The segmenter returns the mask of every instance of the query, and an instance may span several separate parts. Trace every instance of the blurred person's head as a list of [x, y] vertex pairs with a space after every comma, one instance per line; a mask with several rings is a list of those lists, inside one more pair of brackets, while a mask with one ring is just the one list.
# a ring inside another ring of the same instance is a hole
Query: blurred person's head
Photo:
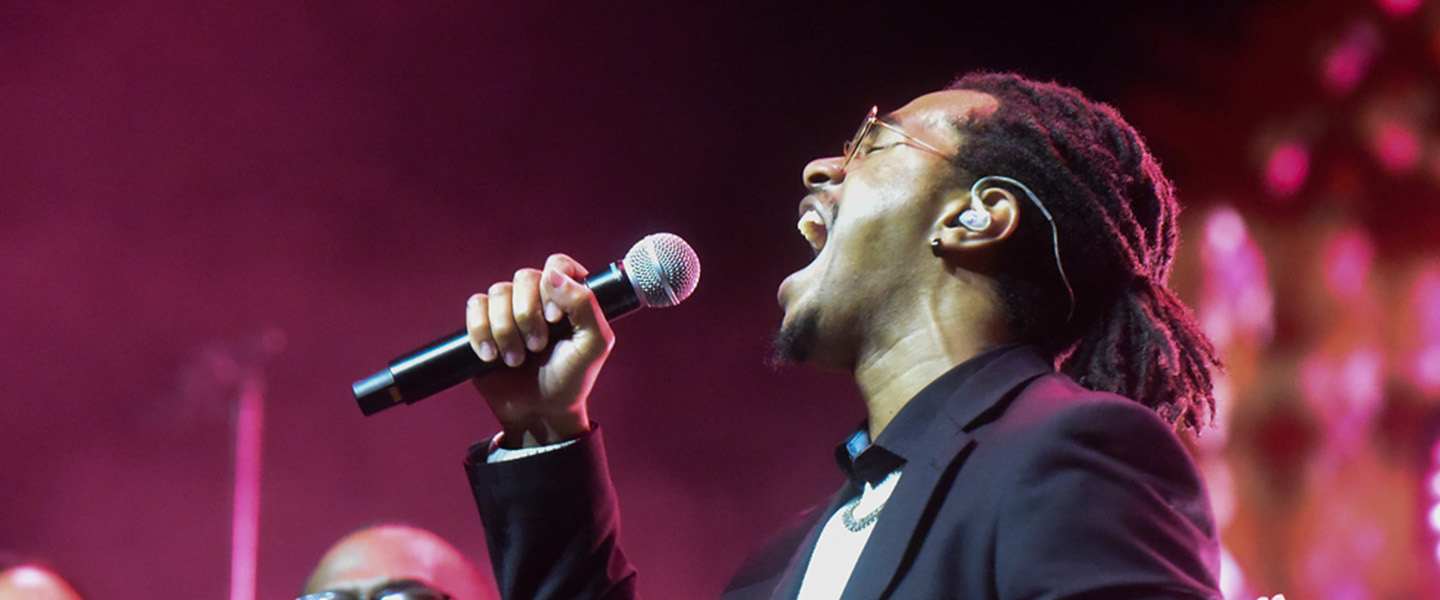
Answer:
[[27, 561], [9, 557], [0, 558], [0, 600], [81, 600], [81, 596], [61, 577], [48, 567], [35, 561]]
[[496, 597], [476, 567], [455, 547], [429, 531], [402, 525], [382, 525], [361, 530], [347, 535], [328, 550], [308, 579], [304, 589], [304, 595], [341, 600], [383, 598], [429, 600], [443, 598], [458, 600], [489, 600]]

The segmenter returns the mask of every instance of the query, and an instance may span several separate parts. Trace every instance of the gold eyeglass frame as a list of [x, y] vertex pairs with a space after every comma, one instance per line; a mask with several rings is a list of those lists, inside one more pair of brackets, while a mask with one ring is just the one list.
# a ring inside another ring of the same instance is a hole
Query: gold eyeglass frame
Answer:
[[903, 137], [907, 144], [930, 153], [947, 160], [954, 159], [953, 155], [940, 150], [904, 131], [898, 127], [885, 122], [878, 117], [878, 106], [872, 106], [853, 138], [845, 144], [843, 150], [845, 158], [840, 171], [845, 171], [858, 153], [863, 141], [877, 125], [893, 132]]

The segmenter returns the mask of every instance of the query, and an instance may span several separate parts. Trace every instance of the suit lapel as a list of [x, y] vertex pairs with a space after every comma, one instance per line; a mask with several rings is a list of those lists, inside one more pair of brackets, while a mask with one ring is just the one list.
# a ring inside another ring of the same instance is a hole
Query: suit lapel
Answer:
[[953, 461], [971, 441], [971, 436], [958, 428], [953, 428], [943, 449], [938, 448], [932, 460], [907, 462], [896, 488], [888, 500], [842, 595], [843, 600], [880, 598], [900, 568], [902, 562], [912, 545], [912, 539], [925, 534], [917, 528], [944, 471], [943, 466]]
[[[1002, 412], [1009, 399], [1024, 384], [1038, 376], [1053, 372], [1052, 365], [1032, 349], [1022, 347], [1013, 350], [965, 380], [949, 397], [941, 410], [910, 447], [898, 486], [888, 500], [842, 595], [842, 600], [864, 600], [883, 597], [929, 531], [927, 512], [941, 502], [974, 442], [970, 430]], [[821, 524], [839, 506], [834, 505], [821, 519]], [[794, 592], [783, 598], [794, 598], [798, 590], [798, 576]], [[813, 532], [809, 548], [814, 549]]]

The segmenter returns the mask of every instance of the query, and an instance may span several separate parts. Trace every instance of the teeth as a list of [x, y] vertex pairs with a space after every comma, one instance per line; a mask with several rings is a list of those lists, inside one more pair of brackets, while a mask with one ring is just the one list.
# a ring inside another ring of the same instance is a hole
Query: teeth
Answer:
[[805, 212], [802, 216], [797, 225], [800, 232], [811, 245], [815, 252], [819, 252], [824, 247], [827, 237], [827, 228], [824, 220], [818, 211], [812, 209]]

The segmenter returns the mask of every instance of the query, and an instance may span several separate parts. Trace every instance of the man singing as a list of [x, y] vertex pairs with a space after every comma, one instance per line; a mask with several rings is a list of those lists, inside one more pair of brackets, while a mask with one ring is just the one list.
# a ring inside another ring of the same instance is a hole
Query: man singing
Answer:
[[[1007, 74], [972, 74], [883, 116], [873, 108], [841, 155], [812, 161], [803, 171], [807, 194], [799, 205], [799, 229], [815, 250], [814, 261], [781, 282], [777, 297], [785, 313], [776, 344], [780, 358], [852, 373], [869, 417], [835, 452], [848, 482], [827, 504], [780, 534], [741, 568], [721, 597], [728, 599], [1218, 598], [1216, 531], [1202, 480], [1172, 429], [1198, 432], [1212, 414], [1211, 373], [1219, 361], [1187, 309], [1165, 286], [1178, 241], [1173, 187], [1134, 130], [1109, 106], [1088, 100], [1073, 89]], [[469, 299], [466, 325], [480, 358], [516, 367], [474, 381], [504, 429], [493, 441], [472, 448], [467, 465], [501, 590], [505, 598], [636, 598], [635, 572], [617, 544], [618, 513], [599, 430], [587, 417], [586, 399], [615, 338], [581, 279], [587, 270], [565, 255], [553, 255], [541, 270], [527, 269]], [[550, 345], [546, 323], [569, 319], [575, 333]]]

